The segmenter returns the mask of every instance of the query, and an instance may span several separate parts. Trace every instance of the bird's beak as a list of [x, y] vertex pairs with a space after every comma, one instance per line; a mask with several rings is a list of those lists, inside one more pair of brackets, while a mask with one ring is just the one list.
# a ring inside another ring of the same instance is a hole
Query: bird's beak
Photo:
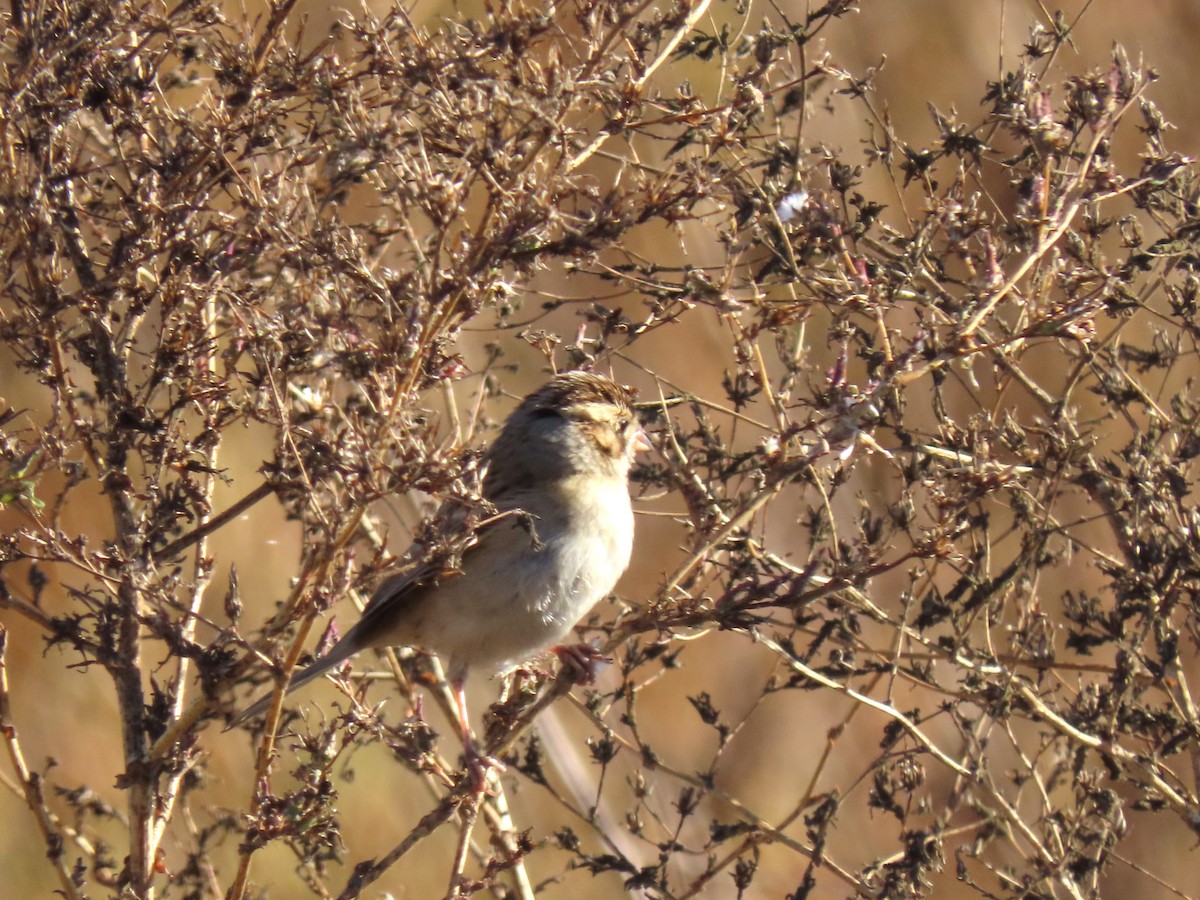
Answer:
[[634, 438], [633, 445], [635, 453], [646, 452], [652, 450], [653, 446], [649, 440], [644, 430], [639, 428]]

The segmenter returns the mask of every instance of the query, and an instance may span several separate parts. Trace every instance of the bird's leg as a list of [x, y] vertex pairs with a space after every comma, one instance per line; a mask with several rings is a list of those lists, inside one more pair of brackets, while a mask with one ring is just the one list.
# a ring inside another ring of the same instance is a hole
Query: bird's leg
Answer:
[[558, 645], [551, 648], [551, 652], [557, 656], [564, 669], [570, 673], [577, 684], [586, 685], [594, 684], [601, 665], [611, 663], [612, 659], [603, 655], [597, 647], [587, 642], [568, 645]]
[[452, 679], [451, 684], [465, 757], [465, 766], [474, 779], [473, 789], [476, 794], [487, 792], [488, 770], [504, 771], [506, 767], [502, 762], [485, 754], [479, 749], [471, 732], [465, 692], [465, 680], [461, 678]]

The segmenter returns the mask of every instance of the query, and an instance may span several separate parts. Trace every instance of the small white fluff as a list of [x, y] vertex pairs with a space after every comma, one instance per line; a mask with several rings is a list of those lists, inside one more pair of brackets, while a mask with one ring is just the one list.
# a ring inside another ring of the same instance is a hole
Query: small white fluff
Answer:
[[781, 222], [787, 223], [796, 217], [809, 201], [809, 193], [804, 190], [798, 190], [784, 197], [777, 206], [776, 212]]

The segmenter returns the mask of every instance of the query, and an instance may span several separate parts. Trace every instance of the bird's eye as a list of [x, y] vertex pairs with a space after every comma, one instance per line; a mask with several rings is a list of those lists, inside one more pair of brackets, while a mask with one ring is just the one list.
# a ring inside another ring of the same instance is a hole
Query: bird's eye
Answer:
[[617, 420], [616, 425], [618, 432], [624, 433], [628, 428], [630, 424], [630, 419], [626, 417], [622, 417]]

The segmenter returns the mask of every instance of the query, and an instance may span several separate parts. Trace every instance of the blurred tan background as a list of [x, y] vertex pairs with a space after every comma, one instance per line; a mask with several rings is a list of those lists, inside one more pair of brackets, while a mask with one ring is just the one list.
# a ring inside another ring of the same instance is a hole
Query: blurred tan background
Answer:
[[[742, 639], [710, 634], [684, 651], [703, 664], [685, 665], [648, 689], [640, 699], [647, 740], [674, 755], [667, 762], [687, 772], [709, 764], [716, 745], [683, 698], [707, 690], [728, 722], [747, 716], [744, 728], [722, 757], [721, 773], [738, 773], [720, 785], [772, 822], [787, 813], [810, 779], [807, 763], [824, 749], [827, 730], [848, 711], [844, 700], [825, 693], [775, 695], [752, 710], [774, 660]], [[824, 34], [831, 60], [858, 73], [887, 59], [878, 76], [879, 100], [900, 135], [918, 148], [937, 140], [927, 103], [974, 122], [985, 83], [1013, 64], [1033, 22], [1046, 20], [1043, 5], [1031, 0], [865, 0], [861, 14], [838, 22]], [[44, 654], [42, 636], [19, 619], [4, 617], [10, 631], [8, 662], [14, 713], [30, 766], [40, 770], [54, 754], [51, 777], [58, 786], [98, 785], [103, 800], [122, 810], [125, 798], [112, 785], [122, 767], [112, 683], [101, 671], [66, 669], [74, 661], [56, 649]], [[1069, 22], [1087, 7], [1072, 37], [1072, 50], [1058, 55], [1050, 81], [1107, 65], [1114, 42], [1156, 67], [1163, 77], [1149, 95], [1174, 125], [1172, 148], [1193, 156], [1200, 127], [1200, 97], [1194, 72], [1200, 40], [1200, 4], [1186, 0], [1134, 3], [1123, 0], [1061, 3]], [[353, 771], [338, 772], [348, 864], [386, 852], [429, 807], [429, 799], [413, 778], [397, 784], [398, 771], [376, 746], [353, 757]], [[216, 536], [211, 549], [222, 574], [236, 562], [246, 609], [240, 626], [252, 630], [286, 593], [296, 565], [298, 530], [268, 501]], [[698, 314], [676, 328], [656, 331], [629, 349], [630, 357], [696, 394], [720, 396], [722, 372], [732, 366], [727, 334], [716, 317]], [[0, 899], [49, 896], [55, 885], [29, 812], [11, 790], [0, 792]], [[214, 809], [243, 810], [251, 794], [251, 750], [244, 735], [211, 728], [202, 737], [213, 781], [204, 794]], [[680, 531], [668, 518], [646, 515], [640, 522], [634, 561], [618, 592], [633, 603], [651, 593], [679, 558]], [[445, 828], [394, 869], [368, 896], [429, 897], [442, 895], [455, 834]], [[517, 396], [541, 379], [542, 359], [511, 333], [492, 333], [482, 317], [465, 333], [461, 351], [472, 368], [485, 364], [484, 343], [498, 340], [523, 370], [506, 388]], [[1134, 821], [1130, 843], [1154, 846], [1155, 875], [1188, 891], [1198, 883], [1195, 842], [1171, 842]], [[846, 864], [860, 864], [896, 847], [896, 821], [879, 813], [858, 829], [840, 828], [829, 853]], [[692, 223], [670, 240], [649, 242], [641, 251], [666, 263], [716, 264], [723, 258], [706, 226]], [[562, 873], [563, 858], [550, 853], [533, 857], [534, 881], [563, 875], [561, 885], [547, 887], [546, 896], [582, 898], [620, 896], [620, 883], [611, 876], [593, 882], [585, 873]], [[862, 109], [847, 102], [838, 116], [812, 115], [804, 143], [826, 142], [852, 155], [865, 133]], [[261, 435], [246, 433], [243, 445], [222, 454], [234, 487], [218, 487], [216, 507], [220, 510], [254, 483], [262, 455]], [[802, 869], [796, 854], [768, 847], [750, 895], [779, 898], [796, 889]], [[301, 896], [290, 853], [275, 846], [256, 857], [255, 880], [270, 886], [271, 897]], [[11, 407], [37, 409], [44, 401], [0, 352], [0, 394]], [[357, 5], [301, 0], [293, 19], [307, 15], [309, 34], [324, 34], [335, 19], [356, 14]], [[1172, 894], [1118, 866], [1106, 884], [1106, 896], [1166, 897]], [[858, 774], [878, 749], [841, 744], [827, 773], [831, 782]], [[547, 804], [538, 787], [510, 777], [515, 820], [528, 823]], [[417, 2], [412, 13], [418, 22], [478, 13], [473, 4]], [[570, 340], [579, 322], [569, 307], [540, 323]], [[556, 713], [566, 734], [581, 738], [591, 730], [565, 703]], [[895, 195], [879, 173], [871, 172], [860, 190], [888, 204]], [[654, 384], [633, 365], [615, 362], [616, 377], [648, 391]], [[308, 692], [306, 701], [316, 713], [328, 708], [335, 692], [322, 684]], [[495, 696], [496, 685], [478, 678], [470, 687], [477, 711]], [[953, 859], [934, 896], [975, 896], [953, 881]], [[74, 723], [76, 740], [68, 748], [50, 742], [64, 718]], [[646, 513], [679, 510], [676, 499], [668, 497], [640, 503]], [[587, 296], [584, 282], [538, 285], [569, 296]], [[236, 847], [225, 846], [215, 864], [229, 877]], [[657, 78], [664, 89], [687, 75], [666, 65]], [[704, 896], [734, 896], [731, 882], [722, 876]], [[284, 741], [275, 777], [286, 780], [291, 750]], [[805, 5], [777, 0], [776, 7], [799, 20]], [[42, 602], [52, 610], [62, 602], [52, 584]], [[101, 539], [82, 510], [76, 527]], [[845, 896], [846, 889], [829, 883], [817, 896]], [[218, 609], [225, 585], [218, 579], [210, 602]], [[786, 521], [776, 530], [781, 550], [788, 550]], [[392, 536], [393, 550], [402, 550], [405, 538], [397, 529]], [[0, 513], [0, 527], [10, 529], [19, 520]], [[714, 4], [712, 16], [727, 15], [724, 4]], [[122, 846], [120, 826], [111, 831], [117, 848]], [[442, 410], [443, 398], [434, 396], [429, 407]], [[257, 4], [245, 0], [252, 19]], [[460, 401], [470, 401], [471, 381]]]

